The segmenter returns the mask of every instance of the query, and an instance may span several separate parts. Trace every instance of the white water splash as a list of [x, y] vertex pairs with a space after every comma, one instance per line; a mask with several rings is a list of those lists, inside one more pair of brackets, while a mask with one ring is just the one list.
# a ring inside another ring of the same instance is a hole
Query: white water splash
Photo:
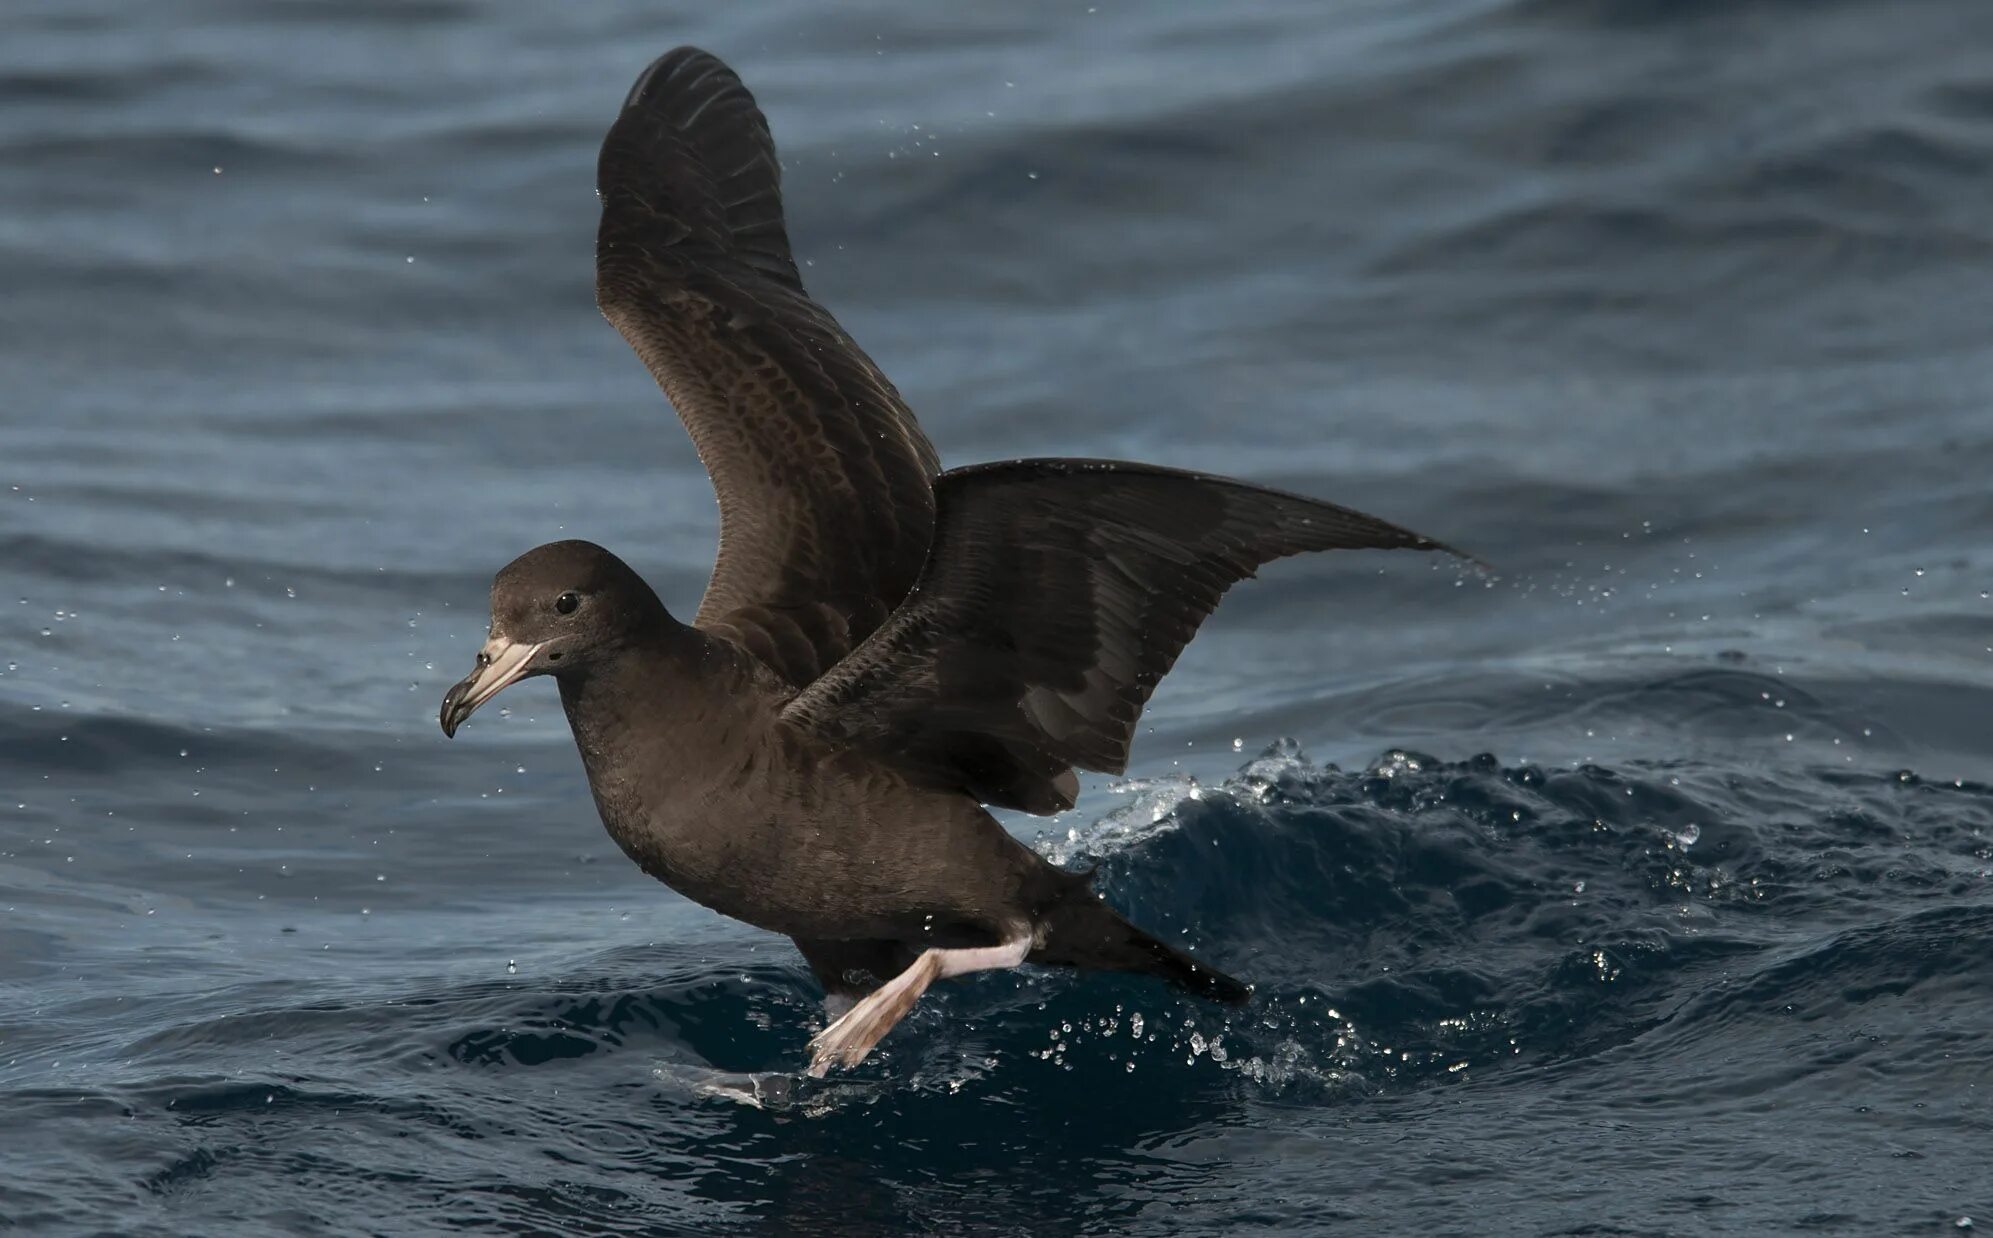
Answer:
[[1175, 809], [1187, 801], [1203, 798], [1209, 792], [1187, 773], [1156, 778], [1127, 779], [1110, 785], [1110, 790], [1129, 797], [1128, 801], [1094, 822], [1068, 827], [1063, 836], [1049, 835], [1041, 837], [1036, 844], [1041, 853], [1055, 865], [1070, 866], [1075, 860], [1098, 859], [1176, 827]]
[[1109, 790], [1129, 797], [1129, 801], [1091, 823], [1069, 826], [1062, 835], [1042, 835], [1034, 845], [1050, 862], [1069, 867], [1074, 861], [1097, 860], [1173, 829], [1177, 825], [1176, 810], [1185, 802], [1220, 797], [1242, 804], [1264, 803], [1274, 796], [1284, 781], [1317, 776], [1322, 771], [1308, 758], [1297, 740], [1282, 738], [1273, 742], [1216, 788], [1205, 787], [1190, 775], [1181, 773], [1153, 778], [1127, 779], [1110, 784]]

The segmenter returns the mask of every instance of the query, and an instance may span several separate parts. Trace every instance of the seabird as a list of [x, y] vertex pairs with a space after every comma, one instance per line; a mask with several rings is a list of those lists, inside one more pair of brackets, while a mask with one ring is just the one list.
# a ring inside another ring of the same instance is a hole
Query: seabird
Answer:
[[892, 383], [804, 289], [785, 233], [775, 149], [763, 114], [733, 71], [710, 53], [683, 47], [656, 60], [636, 81], [598, 157], [597, 304], [647, 365], [683, 421], [716, 488], [721, 524], [717, 563], [691, 625], [675, 620], [644, 580], [607, 549], [578, 540], [533, 548], [496, 574], [488, 640], [440, 709], [446, 736], [507, 685], [540, 674], [554, 678], [601, 817], [612, 839], [646, 872], [706, 907], [793, 939], [824, 990], [832, 1022], [813, 1038], [809, 1074], [858, 1063], [937, 979], [1027, 963], [1144, 973], [1222, 1003], [1248, 1000], [1247, 986], [1129, 923], [1092, 892], [1088, 875], [1058, 868], [1005, 832], [989, 807], [1049, 815], [1074, 805], [1077, 768], [1121, 773], [1143, 704], [1226, 589], [1280, 556], [1337, 548], [1451, 549], [1433, 540], [1349, 508], [1214, 476], [1112, 460], [1026, 459], [941, 471], [936, 453]]

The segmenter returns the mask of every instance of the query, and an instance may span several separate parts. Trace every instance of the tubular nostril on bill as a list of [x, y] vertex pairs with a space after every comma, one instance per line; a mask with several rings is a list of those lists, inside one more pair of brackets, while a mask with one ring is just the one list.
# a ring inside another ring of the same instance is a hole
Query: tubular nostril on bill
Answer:
[[491, 660], [489, 653], [481, 651], [476, 655], [475, 663], [477, 667], [482, 668], [486, 667], [490, 664]]

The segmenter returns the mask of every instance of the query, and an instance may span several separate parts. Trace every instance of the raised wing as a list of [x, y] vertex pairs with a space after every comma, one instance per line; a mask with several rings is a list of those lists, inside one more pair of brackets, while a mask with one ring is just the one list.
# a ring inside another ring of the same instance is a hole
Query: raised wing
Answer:
[[1319, 501], [1212, 476], [1127, 463], [1048, 459], [978, 466], [947, 472], [936, 483], [938, 514], [934, 547], [914, 591], [883, 627], [787, 706], [787, 720], [838, 742], [864, 746], [932, 785], [961, 789], [988, 803], [1044, 814], [1070, 807], [1077, 787], [1073, 766], [1119, 773], [1125, 766], [1137, 718], [1155, 686], [1229, 587], [1273, 559], [1306, 551], [1357, 548], [1451, 549], [1433, 540], [1361, 513]]
[[660, 58], [638, 79], [605, 141], [599, 159], [598, 304], [652, 372], [683, 420], [717, 491], [721, 519], [720, 552], [694, 624], [737, 639], [797, 686], [807, 683], [861, 642], [897, 606], [918, 573], [932, 534], [937, 456], [891, 383], [803, 288], [784, 231], [776, 153], [764, 118], [740, 79], [716, 57], [682, 47]]

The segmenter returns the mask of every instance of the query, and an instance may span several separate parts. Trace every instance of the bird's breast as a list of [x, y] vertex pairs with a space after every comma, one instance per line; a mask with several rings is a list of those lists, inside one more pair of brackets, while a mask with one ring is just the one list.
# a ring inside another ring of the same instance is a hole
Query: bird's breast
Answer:
[[621, 850], [645, 872], [710, 909], [777, 931], [791, 931], [788, 925], [812, 898], [813, 882], [824, 877], [833, 847], [826, 841], [821, 800], [769, 744], [737, 743], [725, 753], [660, 753], [639, 761], [582, 748], [591, 788], [604, 827]]

